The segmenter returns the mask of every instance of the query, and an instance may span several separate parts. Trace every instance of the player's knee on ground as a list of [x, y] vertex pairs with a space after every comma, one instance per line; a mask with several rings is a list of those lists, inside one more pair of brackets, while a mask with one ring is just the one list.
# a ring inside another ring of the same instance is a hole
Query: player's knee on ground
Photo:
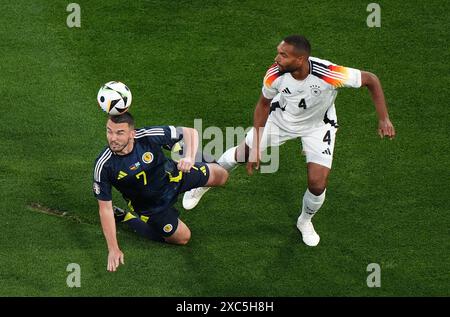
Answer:
[[190, 241], [191, 235], [191, 231], [188, 229], [186, 233], [178, 240], [177, 244], [181, 245], [185, 245]]
[[169, 237], [166, 237], [165, 240], [167, 243], [179, 245], [186, 245], [190, 240], [191, 236], [191, 232], [189, 228], [180, 220], [179, 221], [178, 227], [174, 234]]
[[173, 236], [166, 238], [165, 239], [167, 243], [179, 245], [185, 245], [189, 242], [191, 237], [191, 234], [190, 229], [188, 232], [182, 235], [179, 235], [175, 237]]

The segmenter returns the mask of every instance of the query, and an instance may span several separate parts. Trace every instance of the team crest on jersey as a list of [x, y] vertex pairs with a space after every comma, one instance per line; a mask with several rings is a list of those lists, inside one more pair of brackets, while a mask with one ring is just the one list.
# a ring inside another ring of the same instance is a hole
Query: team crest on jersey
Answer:
[[100, 193], [100, 187], [98, 183], [96, 182], [94, 182], [93, 185], [93, 190], [96, 195], [99, 195]]
[[167, 233], [170, 233], [172, 231], [173, 227], [171, 224], [167, 224], [163, 227], [163, 231]]
[[311, 94], [316, 97], [320, 96], [321, 93], [320, 86], [316, 85], [312, 85], [310, 86], [311, 90]]
[[153, 161], [153, 157], [154, 157], [152, 153], [150, 152], [145, 152], [142, 156], [142, 161], [147, 164], [151, 163]]

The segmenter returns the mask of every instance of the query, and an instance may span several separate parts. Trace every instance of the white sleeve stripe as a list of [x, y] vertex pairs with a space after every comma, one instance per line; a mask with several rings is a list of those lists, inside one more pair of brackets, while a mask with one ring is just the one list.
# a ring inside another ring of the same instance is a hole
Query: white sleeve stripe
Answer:
[[177, 138], [177, 134], [176, 129], [174, 126], [169, 126], [171, 133], [171, 137], [172, 139], [176, 139]]
[[279, 70], [280, 69], [276, 66], [277, 67], [273, 67], [267, 70], [266, 74], [278, 72]]
[[143, 133], [145, 134], [141, 134], [137, 135], [134, 137], [135, 139], [144, 137], [145, 136], [163, 136], [166, 134], [162, 133]]
[[110, 150], [109, 148], [105, 150], [98, 160], [95, 166], [94, 172], [94, 178], [96, 178], [95, 176], [96, 176], [98, 168], [101, 163], [105, 157], [109, 154]]
[[165, 134], [163, 133], [146, 133], [148, 134], [143, 134], [137, 135], [136, 134], [135, 139], [149, 136], [165, 136]]
[[273, 69], [275, 70], [269, 70], [266, 74], [264, 78], [270, 77], [272, 75], [277, 73], [278, 71], [278, 69]]
[[112, 153], [109, 153], [109, 154], [102, 159], [102, 160], [97, 162], [95, 174], [95, 181], [100, 182], [101, 180], [101, 172], [105, 162], [111, 157]]
[[108, 148], [108, 151], [105, 151], [105, 153], [97, 162], [94, 173], [94, 177], [96, 182], [100, 182], [101, 180], [101, 172], [104, 165], [112, 155], [112, 153]]
[[340, 73], [338, 73], [334, 72], [334, 73], [327, 71], [325, 71], [321, 69], [314, 69], [315, 72], [322, 74], [326, 76], [331, 77], [337, 79], [345, 80], [346, 78], [344, 74]]
[[357, 86], [355, 87], [361, 87], [362, 83], [362, 78], [361, 71], [357, 69], [356, 70], [357, 74], [358, 73], [357, 79], [356, 77], [357, 82]]
[[325, 75], [332, 76], [335, 78], [344, 79], [345, 79], [345, 77], [342, 73], [329, 70], [330, 69], [325, 69], [321, 67], [317, 66], [313, 68], [315, 69], [314, 70]]
[[164, 130], [162, 129], [139, 129], [141, 130], [137, 130], [136, 133], [149, 132], [164, 132]]
[[344, 77], [344, 74], [340, 72], [333, 71], [322, 67], [315, 67], [314, 70], [317, 71], [321, 71], [326, 72], [332, 74], [330, 75], [340, 76]]
[[144, 131], [139, 131], [135, 134], [138, 135], [150, 133], [164, 133], [164, 130], [142, 130]]
[[165, 133], [164, 132], [160, 132], [154, 131], [156, 132], [144, 132], [136, 134], [136, 136], [139, 136], [152, 134], [161, 135], [165, 135]]
[[321, 70], [316, 70], [318, 69], [314, 70], [318, 73], [334, 79], [341, 80], [346, 80], [346, 77], [344, 76], [336, 76], [328, 72], [325, 72]]
[[136, 131], [137, 134], [145, 132], [163, 132], [165, 131], [161, 128], [154, 128], [150, 129], [141, 129]]

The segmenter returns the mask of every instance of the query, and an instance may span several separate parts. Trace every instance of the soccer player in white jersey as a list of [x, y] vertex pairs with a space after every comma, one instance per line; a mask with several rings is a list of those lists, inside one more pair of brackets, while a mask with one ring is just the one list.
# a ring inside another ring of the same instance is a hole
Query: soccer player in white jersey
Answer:
[[[324, 202], [328, 178], [332, 164], [336, 132], [338, 127], [334, 101], [339, 87], [361, 88], [368, 87], [378, 115], [378, 133], [381, 138], [386, 137], [392, 139], [395, 135], [395, 129], [390, 120], [381, 84], [376, 75], [365, 71], [336, 65], [328, 61], [310, 56], [311, 48], [309, 41], [301, 35], [293, 35], [285, 38], [278, 46], [274, 64], [269, 68], [264, 78], [262, 93], [256, 105], [253, 129], [247, 134], [244, 142], [238, 146], [228, 149], [217, 161], [230, 172], [238, 162], [247, 162], [247, 170], [250, 176], [254, 168], [259, 169], [261, 152], [269, 146], [278, 146], [291, 139], [301, 138], [303, 151], [306, 155], [308, 186], [304, 194], [301, 213], [297, 221], [297, 226], [302, 235], [304, 243], [310, 246], [315, 246], [321, 241], [311, 221]], [[203, 187], [186, 192], [183, 201], [183, 206], [187, 209], [194, 208], [202, 196], [209, 188]]]

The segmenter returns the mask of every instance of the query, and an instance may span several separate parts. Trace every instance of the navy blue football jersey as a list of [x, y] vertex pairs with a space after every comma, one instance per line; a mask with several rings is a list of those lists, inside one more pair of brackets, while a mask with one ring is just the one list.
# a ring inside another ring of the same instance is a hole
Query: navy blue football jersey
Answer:
[[108, 201], [112, 200], [112, 185], [119, 191], [132, 209], [144, 215], [160, 212], [171, 206], [177, 200], [177, 191], [180, 184], [181, 173], [177, 168], [177, 163], [165, 156], [162, 149], [169, 149], [182, 138], [182, 128], [176, 128], [172, 126], [155, 126], [136, 129], [133, 151], [125, 155], [118, 155], [112, 152], [109, 147], [105, 148], [95, 161], [93, 190], [95, 197], [99, 200]]

